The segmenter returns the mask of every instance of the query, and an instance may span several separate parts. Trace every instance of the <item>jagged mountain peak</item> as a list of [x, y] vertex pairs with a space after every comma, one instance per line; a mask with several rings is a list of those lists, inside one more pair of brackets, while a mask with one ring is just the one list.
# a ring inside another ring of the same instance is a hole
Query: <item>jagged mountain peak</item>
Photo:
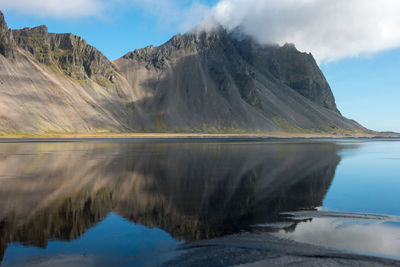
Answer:
[[57, 67], [69, 76], [77, 80], [91, 79], [101, 84], [109, 83], [113, 81], [113, 77], [116, 70], [112, 63], [99, 51], [92, 46], [88, 45], [84, 39], [80, 37], [70, 33], [57, 34], [53, 33], [48, 33], [48, 28], [44, 25], [31, 28], [25, 28], [17, 30], [12, 30], [13, 35], [16, 45], [34, 56], [39, 62], [49, 65], [53, 65]]
[[5, 19], [4, 15], [0, 9], [0, 31], [3, 32], [9, 29], [8, 28], [6, 21], [5, 20]]
[[148, 46], [144, 48], [135, 50], [124, 55], [122, 58], [130, 60], [134, 60], [146, 63], [147, 68], [154, 68], [160, 70], [165, 69], [174, 64], [176, 58], [178, 58], [198, 54], [221, 54], [221, 50], [232, 45], [230, 39], [228, 32], [221, 27], [214, 30], [204, 31], [206, 30], [191, 31], [184, 34], [176, 34], [164, 44], [159, 46]]
[[5, 20], [3, 13], [0, 10], [0, 54], [7, 58], [13, 58], [14, 56], [14, 50], [13, 48], [14, 42], [13, 38], [12, 33], [9, 29]]
[[48, 27], [45, 25], [39, 25], [41, 26], [31, 27], [26, 27], [22, 29], [17, 30], [13, 30], [14, 32], [18, 32], [22, 35], [28, 36], [29, 35], [37, 34], [40, 35], [44, 35], [48, 34]]
[[135, 50], [124, 55], [123, 58], [133, 58], [137, 55], [149, 54], [166, 53], [170, 52], [174, 50], [183, 50], [195, 52], [201, 50], [201, 48], [205, 46], [208, 47], [212, 43], [223, 40], [224, 38], [228, 38], [228, 32], [221, 26], [212, 30], [194, 29], [184, 34], [179, 33], [175, 35], [171, 38], [164, 44], [160, 46], [156, 46], [150, 45], [140, 49], [135, 49]]

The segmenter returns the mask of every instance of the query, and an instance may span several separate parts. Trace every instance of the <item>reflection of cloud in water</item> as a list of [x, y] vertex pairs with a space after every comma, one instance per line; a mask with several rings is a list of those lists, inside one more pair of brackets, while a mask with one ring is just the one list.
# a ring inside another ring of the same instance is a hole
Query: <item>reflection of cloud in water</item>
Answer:
[[315, 218], [310, 221], [304, 222], [300, 222], [292, 232], [287, 232], [282, 230], [275, 234], [280, 237], [287, 238], [300, 242], [317, 245], [352, 250], [369, 252], [379, 254], [383, 254], [400, 257], [400, 224], [397, 222], [387, 222], [372, 220], [359, 220], [336, 218]]
[[30, 267], [31, 266], [35, 266], [48, 267], [59, 266], [80, 267], [85, 267], [96, 266], [95, 261], [93, 257], [85, 255], [77, 254], [73, 254], [71, 255], [57, 255], [57, 257], [42, 257], [29, 262]]

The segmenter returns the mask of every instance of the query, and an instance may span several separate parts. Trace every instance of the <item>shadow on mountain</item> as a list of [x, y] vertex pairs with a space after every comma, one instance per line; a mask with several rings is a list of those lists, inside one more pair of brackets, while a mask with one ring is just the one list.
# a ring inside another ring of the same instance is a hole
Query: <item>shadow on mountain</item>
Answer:
[[192, 143], [137, 143], [121, 141], [115, 142], [29, 143], [3, 144], [0, 159], [0, 254], [2, 260], [8, 243], [15, 242], [46, 248], [48, 240], [60, 240], [71, 241], [83, 235], [86, 230], [94, 226], [113, 211], [133, 222], [149, 227], [158, 227], [168, 232], [175, 238], [189, 241], [217, 237], [237, 232], [251, 225], [279, 220], [279, 212], [314, 208], [320, 206], [334, 176], [335, 170], [340, 160], [338, 153], [344, 147], [333, 144], [271, 143]]
[[201, 32], [175, 36], [162, 46], [156, 47], [151, 46], [131, 52], [114, 62], [137, 95], [137, 99], [126, 104], [134, 116], [132, 127], [137, 131], [160, 132], [170, 131], [185, 132], [252, 132], [256, 131], [315, 132], [351, 133], [353, 131], [365, 131], [362, 127], [355, 122], [342, 117], [336, 106], [330, 87], [311, 54], [299, 52], [293, 45], [277, 46], [263, 46], [248, 37], [238, 38], [222, 29], [212, 32]]

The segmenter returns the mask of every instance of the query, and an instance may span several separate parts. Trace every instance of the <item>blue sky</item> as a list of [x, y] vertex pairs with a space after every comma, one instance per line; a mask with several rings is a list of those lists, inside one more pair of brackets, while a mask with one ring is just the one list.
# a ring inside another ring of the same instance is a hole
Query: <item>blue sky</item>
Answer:
[[400, 48], [382, 52], [367, 57], [351, 58], [339, 60], [340, 61], [322, 64], [321, 68], [327, 79], [333, 91], [339, 109], [343, 115], [357, 121], [366, 127], [371, 129], [384, 131], [388, 130], [400, 132]]
[[[228, 28], [241, 25], [262, 42], [294, 42], [299, 49], [314, 54], [331, 86], [339, 108], [343, 115], [356, 120], [370, 129], [400, 131], [400, 71], [400, 39], [397, 33], [400, 26], [400, 21], [391, 19], [380, 27], [373, 26], [385, 20], [381, 17], [399, 16], [400, 6], [395, 1], [375, 14], [370, 12], [377, 9], [373, 6], [367, 7], [358, 14], [345, 13], [353, 8], [348, 3], [356, 5], [359, 0], [339, 0], [335, 1], [344, 5], [321, 6], [322, 0], [306, 0], [310, 2], [315, 2], [314, 6], [302, 6], [288, 8], [280, 4], [294, 0], [180, 0], [167, 0], [163, 1], [149, 0], [114, 0], [110, 1], [98, 0], [70, 0], [70, 6], [61, 0], [39, 0], [35, 1], [21, 0], [0, 0], [0, 9], [4, 12], [9, 28], [31, 27], [46, 24], [51, 32], [71, 32], [83, 37], [87, 42], [100, 50], [111, 60], [117, 59], [129, 51], [149, 45], [160, 45], [177, 33], [184, 32], [194, 26], [206, 15], [213, 14], [219, 22]], [[318, 9], [322, 15], [320, 24], [317, 17], [310, 22], [307, 13], [314, 8]], [[346, 26], [346, 19], [352, 22], [353, 28]], [[365, 19], [365, 13], [371, 18], [370, 25]], [[331, 14], [334, 9], [337, 14], [330, 18], [327, 14]], [[337, 20], [344, 21], [342, 26], [338, 25]], [[286, 40], [293, 36], [293, 40]], [[53, 5], [58, 1], [59, 5]]]
[[[114, 60], [135, 49], [144, 47], [148, 45], [159, 45], [170, 39], [174, 35], [180, 32], [184, 32], [189, 25], [184, 28], [181, 16], [187, 9], [191, 7], [193, 1], [184, 0], [172, 5], [166, 9], [173, 9], [175, 13], [169, 17], [167, 12], [172, 12], [169, 10], [159, 10], [156, 8], [152, 10], [151, 4], [124, 4], [120, 6], [114, 6], [104, 14], [97, 15], [64, 17], [59, 18], [49, 15], [39, 15], [32, 12], [22, 12], [17, 9], [3, 10], [9, 27], [14, 28], [32, 27], [39, 25], [45, 25], [49, 28], [49, 32], [55, 32], [59, 33], [70, 32], [83, 37], [89, 44], [93, 45], [105, 54], [109, 59]], [[216, 4], [217, 0], [200, 1], [199, 4], [210, 5]], [[201, 12], [195, 15], [200, 16]], [[193, 25], [197, 22], [194, 19]], [[0, 10], [1, 8], [1, 0], [0, 1]]]

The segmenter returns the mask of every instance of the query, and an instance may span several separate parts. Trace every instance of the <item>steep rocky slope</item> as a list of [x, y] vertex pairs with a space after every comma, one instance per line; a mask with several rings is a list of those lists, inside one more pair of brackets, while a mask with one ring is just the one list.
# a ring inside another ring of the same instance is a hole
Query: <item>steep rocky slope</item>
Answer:
[[0, 132], [12, 133], [19, 132], [35, 133], [58, 132], [222, 132], [263, 132], [267, 131], [351, 133], [368, 131], [355, 122], [342, 117], [336, 106], [332, 91], [311, 55], [297, 51], [293, 45], [277, 46], [262, 46], [235, 31], [230, 34], [221, 28], [214, 31], [196, 31], [182, 35], [177, 35], [160, 47], [148, 47], [131, 52], [112, 63], [103, 54], [79, 37], [72, 34], [50, 34], [45, 26], [15, 30], [8, 29], [2, 13], [0, 14]]
[[102, 130], [111, 131], [122, 131], [130, 129], [130, 115], [126, 99], [135, 99], [129, 93], [130, 87], [122, 76], [116, 70], [114, 65], [96, 49], [88, 44], [81, 38], [70, 34], [50, 34], [45, 26], [41, 26], [34, 28], [25, 28], [21, 30], [9, 30], [1, 14], [0, 19], [1, 30], [0, 65], [0, 131], [9, 132], [72, 132], [76, 131], [91, 132]]
[[247, 37], [236, 36], [221, 29], [209, 32], [202, 31], [175, 36], [165, 44], [159, 47], [150, 46], [127, 54], [115, 63], [142, 100], [135, 105], [145, 111], [146, 116], [143, 120], [143, 129], [158, 130], [173, 128], [185, 131], [207, 130], [218, 131], [234, 131], [238, 129], [247, 129], [263, 131], [323, 131], [362, 130], [362, 127], [353, 121], [343, 118], [337, 109], [333, 95], [327, 82], [311, 55], [297, 51], [293, 45], [277, 46], [261, 46]]

